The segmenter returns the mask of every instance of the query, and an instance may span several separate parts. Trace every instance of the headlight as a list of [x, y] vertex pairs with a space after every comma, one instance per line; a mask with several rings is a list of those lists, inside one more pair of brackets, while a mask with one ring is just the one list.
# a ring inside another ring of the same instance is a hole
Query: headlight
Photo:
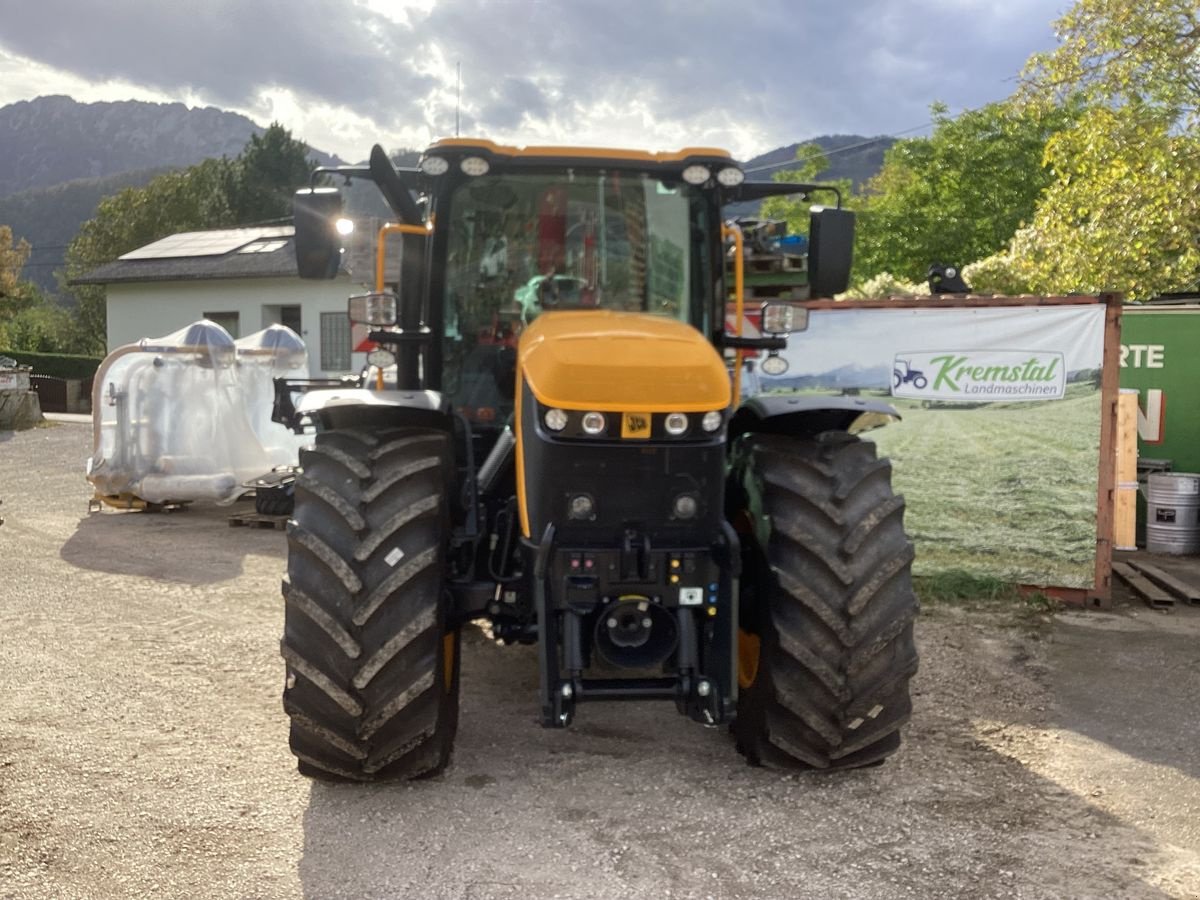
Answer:
[[784, 374], [788, 371], [789, 365], [787, 360], [783, 357], [773, 353], [761, 361], [760, 366], [760, 370], [765, 374], [771, 376], [779, 376]]
[[369, 365], [379, 368], [386, 368], [396, 364], [396, 359], [395, 355], [392, 351], [381, 348], [377, 348], [368, 352], [367, 357], [367, 361]]
[[673, 436], [678, 436], [684, 434], [688, 428], [688, 419], [686, 415], [682, 413], [669, 413], [665, 419], [665, 429], [667, 433]]
[[570, 498], [568, 509], [568, 514], [571, 519], [580, 520], [590, 519], [594, 517], [594, 501], [588, 494], [579, 494]]
[[544, 424], [549, 430], [557, 432], [562, 431], [566, 426], [568, 422], [568, 417], [566, 412], [557, 408], [550, 408], [544, 415]]
[[465, 157], [460, 163], [460, 167], [464, 174], [475, 177], [484, 175], [489, 171], [490, 166], [487, 160], [481, 157], [473, 157]]
[[439, 176], [448, 171], [449, 165], [448, 160], [440, 156], [427, 156], [421, 160], [418, 166], [424, 174], [431, 176]]
[[714, 432], [719, 429], [722, 423], [722, 414], [718, 411], [712, 411], [705, 413], [700, 424], [704, 431], [709, 433]]
[[719, 170], [716, 177], [718, 182], [725, 187], [734, 187], [743, 183], [745, 179], [745, 175], [742, 170], [734, 166], [729, 166]]
[[767, 334], [776, 335], [787, 335], [793, 330], [795, 319], [795, 310], [790, 304], [768, 303], [762, 306], [762, 331]]
[[686, 167], [681, 174], [682, 179], [689, 184], [694, 185], [702, 185], [706, 183], [711, 176], [711, 172], [708, 167], [698, 164], [694, 164]]
[[351, 296], [348, 301], [348, 314], [351, 322], [371, 325], [384, 326], [394, 325], [397, 319], [397, 299], [395, 294], [390, 292], [368, 293]]
[[335, 222], [335, 229], [339, 235], [346, 236], [354, 232], [355, 225], [354, 221], [348, 218], [338, 218]]
[[582, 427], [585, 433], [592, 435], [599, 435], [605, 431], [606, 423], [604, 415], [598, 412], [587, 412], [582, 419]]
[[681, 494], [676, 497], [673, 504], [673, 513], [676, 519], [689, 519], [694, 518], [698, 510], [698, 504], [696, 499], [693, 495], [687, 494]]

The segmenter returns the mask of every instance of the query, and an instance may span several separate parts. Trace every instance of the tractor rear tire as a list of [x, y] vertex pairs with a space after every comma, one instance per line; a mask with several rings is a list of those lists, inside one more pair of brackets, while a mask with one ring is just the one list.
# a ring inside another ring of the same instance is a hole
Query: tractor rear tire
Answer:
[[289, 522], [284, 634], [281, 649], [287, 667], [283, 705], [291, 719], [290, 744], [302, 774], [326, 780], [386, 781], [435, 775], [449, 763], [457, 727], [460, 634], [448, 627], [444, 567], [450, 526], [449, 499], [454, 470], [450, 438], [445, 432], [425, 429], [398, 429], [381, 432], [337, 430], [317, 434], [314, 446], [301, 450], [293, 518]]
[[904, 499], [892, 492], [889, 461], [877, 459], [874, 445], [842, 432], [827, 432], [810, 439], [776, 435], [748, 435], [739, 446], [735, 471], [742, 478], [740, 495], [756, 531], [747, 559], [750, 567], [739, 637], [739, 705], [733, 733], [748, 762], [828, 770], [847, 769], [880, 763], [900, 747], [900, 729], [912, 715], [909, 682], [919, 664], [912, 631], [918, 607], [911, 580], [912, 547], [903, 530]]

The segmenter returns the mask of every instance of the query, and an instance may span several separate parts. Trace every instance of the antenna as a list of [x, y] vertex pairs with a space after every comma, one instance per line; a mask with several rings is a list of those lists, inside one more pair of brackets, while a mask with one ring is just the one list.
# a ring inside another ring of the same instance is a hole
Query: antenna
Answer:
[[460, 137], [460, 114], [461, 92], [461, 60], [456, 63], [456, 98], [455, 121], [455, 136]]

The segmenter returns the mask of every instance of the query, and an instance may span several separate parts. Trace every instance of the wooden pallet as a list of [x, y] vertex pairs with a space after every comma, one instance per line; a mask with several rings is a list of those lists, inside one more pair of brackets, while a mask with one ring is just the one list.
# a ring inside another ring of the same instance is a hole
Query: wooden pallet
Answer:
[[1200, 605], [1200, 587], [1174, 576], [1155, 565], [1139, 560], [1130, 560], [1130, 565], [1150, 580], [1191, 605]]
[[773, 255], [748, 255], [745, 260], [745, 268], [748, 273], [804, 272], [807, 268], [807, 259], [804, 255], [783, 254]]
[[285, 515], [275, 516], [249, 512], [230, 515], [228, 519], [229, 527], [248, 527], [266, 529], [285, 530], [289, 517]]
[[1115, 562], [1112, 566], [1114, 572], [1138, 595], [1152, 608], [1159, 609], [1172, 609], [1175, 604], [1175, 597], [1127, 563]]

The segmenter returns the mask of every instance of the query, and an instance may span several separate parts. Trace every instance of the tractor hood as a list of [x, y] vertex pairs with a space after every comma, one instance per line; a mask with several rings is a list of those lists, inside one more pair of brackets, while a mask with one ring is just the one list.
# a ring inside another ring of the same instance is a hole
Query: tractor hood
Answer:
[[730, 378], [721, 356], [696, 329], [680, 321], [647, 314], [599, 310], [544, 312], [523, 332], [518, 349], [522, 377], [538, 401], [545, 405], [576, 410], [618, 410], [632, 412], [678, 411], [683, 413], [728, 408], [731, 397]]

